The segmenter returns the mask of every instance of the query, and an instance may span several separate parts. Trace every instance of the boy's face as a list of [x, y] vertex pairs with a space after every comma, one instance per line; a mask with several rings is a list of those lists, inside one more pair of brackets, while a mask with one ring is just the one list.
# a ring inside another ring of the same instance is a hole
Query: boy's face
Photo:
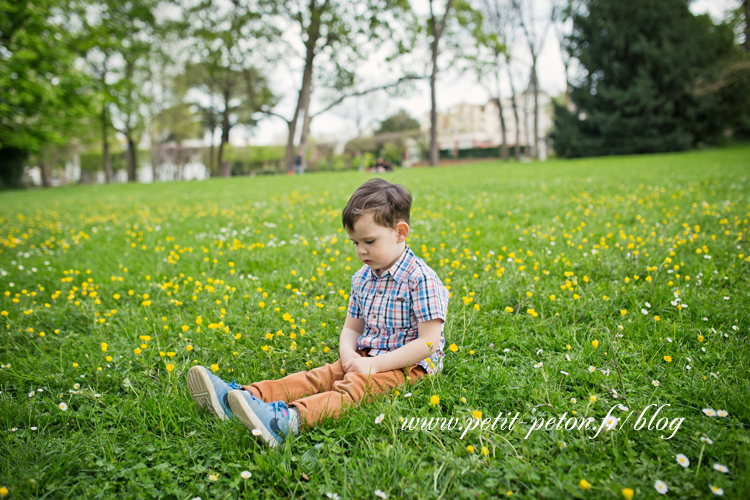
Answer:
[[409, 232], [409, 225], [405, 222], [399, 222], [394, 229], [382, 226], [375, 222], [371, 214], [364, 214], [354, 221], [354, 231], [349, 233], [349, 237], [355, 245], [358, 258], [376, 272], [377, 276], [381, 276], [383, 272], [391, 267], [401, 256], [405, 248], [405, 240]]

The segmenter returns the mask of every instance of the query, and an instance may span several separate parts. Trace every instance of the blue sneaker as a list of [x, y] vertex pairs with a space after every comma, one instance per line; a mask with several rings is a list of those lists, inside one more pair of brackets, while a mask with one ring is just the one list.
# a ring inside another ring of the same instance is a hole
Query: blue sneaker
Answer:
[[275, 447], [284, 442], [290, 431], [290, 411], [286, 404], [282, 401], [267, 403], [255, 397], [247, 391], [233, 390], [229, 394], [228, 398], [229, 404], [236, 417], [249, 429], [253, 431], [253, 435], [261, 437], [270, 447]]
[[194, 366], [189, 369], [187, 376], [187, 383], [189, 392], [196, 403], [200, 406], [207, 409], [223, 420], [233, 417], [232, 413], [227, 402], [227, 397], [230, 391], [242, 388], [233, 379], [231, 383], [227, 383], [218, 377], [212, 374], [209, 370], [202, 366]]

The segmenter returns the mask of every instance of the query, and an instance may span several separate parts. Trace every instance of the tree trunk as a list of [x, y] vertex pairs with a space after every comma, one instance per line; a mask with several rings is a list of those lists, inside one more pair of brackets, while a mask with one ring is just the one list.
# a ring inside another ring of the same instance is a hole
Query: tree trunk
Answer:
[[538, 98], [539, 92], [536, 68], [537, 68], [537, 55], [532, 51], [532, 80], [534, 87], [534, 107], [533, 105], [534, 118], [533, 122], [534, 126], [533, 151], [533, 159], [539, 159], [539, 121]]
[[103, 160], [103, 164], [105, 175], [105, 183], [112, 183], [112, 173], [107, 132], [108, 121], [107, 117], [106, 102], [102, 109], [102, 132], [103, 142], [102, 146]]
[[46, 188], [51, 187], [50, 177], [50, 173], [47, 162], [45, 160], [44, 155], [46, 147], [42, 146], [38, 154], [38, 159], [40, 171], [42, 186]]
[[514, 116], [516, 136], [515, 141], [516, 142], [515, 146], [514, 155], [516, 160], [520, 160], [521, 151], [520, 149], [521, 145], [520, 122], [517, 103], [515, 90], [513, 82], [512, 74], [510, 68], [510, 64], [508, 64], [508, 72], [511, 90], [511, 103]]
[[[308, 39], [306, 43], [306, 55], [302, 83], [299, 93], [298, 101], [293, 118], [289, 123], [289, 135], [287, 143], [285, 158], [285, 164], [287, 171], [293, 168], [295, 155], [296, 151], [294, 146], [297, 121], [301, 112], [305, 109], [305, 116], [308, 117], [313, 71], [313, 66], [315, 55], [315, 49], [316, 43], [319, 37], [320, 24], [320, 20], [313, 17], [310, 25], [307, 30], [308, 35]], [[311, 11], [315, 8], [314, 2], [311, 2]]]
[[215, 126], [211, 131], [211, 142], [209, 150], [209, 166], [208, 164], [209, 169], [213, 174], [214, 170], [215, 148]]
[[[438, 44], [439, 39], [436, 33], [434, 34], [432, 48], [432, 69], [430, 78], [431, 104], [430, 118], [431, 122], [430, 143], [430, 151], [429, 162], [430, 166], [435, 166], [439, 164], [439, 151], [437, 141], [437, 122], [436, 99], [436, 75], [438, 70], [437, 66]], [[433, 31], [434, 29], [434, 22], [433, 20]]]
[[312, 118], [309, 113], [309, 101], [308, 103], [308, 109], [304, 110], [303, 125], [301, 137], [299, 146], [297, 150], [299, 155], [301, 155], [303, 164], [301, 165], [304, 170], [304, 158], [306, 157], [308, 142], [310, 125]]
[[137, 182], [137, 155], [135, 142], [131, 134], [127, 134], [127, 147], [126, 162], [127, 170], [128, 182]]
[[224, 111], [222, 117], [222, 129], [221, 140], [219, 148], [219, 157], [218, 161], [219, 165], [219, 175], [222, 177], [231, 177], [231, 164], [224, 161], [224, 147], [227, 142], [228, 144], [230, 128], [231, 128], [229, 120], [230, 108], [229, 106], [230, 98], [229, 92], [225, 91], [224, 100]]
[[496, 99], [498, 110], [500, 123], [501, 135], [501, 158], [505, 161], [509, 161], [509, 154], [507, 140], [507, 130], [504, 116], [503, 111], [501, 97], [498, 93], [498, 97]]

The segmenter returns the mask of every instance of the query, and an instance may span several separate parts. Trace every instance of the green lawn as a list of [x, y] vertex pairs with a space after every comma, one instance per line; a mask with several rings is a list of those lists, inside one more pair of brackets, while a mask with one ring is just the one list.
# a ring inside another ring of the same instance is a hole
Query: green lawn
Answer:
[[[448, 346], [443, 372], [291, 439], [279, 450], [269, 450], [237, 422], [218, 422], [196, 407], [186, 389], [185, 374], [192, 364], [215, 365], [222, 378], [250, 383], [334, 361], [352, 275], [360, 266], [339, 217], [350, 193], [370, 176], [357, 172], [139, 185], [93, 186], [0, 194], [0, 489], [9, 498], [163, 498], [308, 497], [375, 498], [378, 489], [391, 498], [566, 498], [624, 498], [623, 488], [634, 489], [634, 498], [661, 498], [654, 483], [663, 480], [671, 498], [711, 498], [710, 484], [723, 489], [725, 498], [740, 498], [750, 489], [750, 351], [748, 347], [750, 268], [750, 146], [690, 153], [521, 164], [486, 163], [445, 168], [400, 170], [385, 177], [406, 185], [413, 193], [411, 248], [435, 270], [452, 293], [445, 330]], [[414, 417], [453, 417], [469, 423], [477, 411], [485, 418], [519, 414], [514, 428], [401, 430]], [[593, 437], [612, 406], [616, 428]], [[564, 424], [592, 416], [593, 428], [565, 428]], [[678, 463], [678, 453], [687, 456], [689, 467]]]

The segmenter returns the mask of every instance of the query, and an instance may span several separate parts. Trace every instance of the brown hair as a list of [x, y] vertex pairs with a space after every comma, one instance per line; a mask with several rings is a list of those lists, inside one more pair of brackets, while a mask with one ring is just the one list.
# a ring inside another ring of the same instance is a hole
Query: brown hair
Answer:
[[374, 221], [379, 225], [390, 228], [395, 228], [397, 223], [401, 221], [409, 223], [412, 196], [405, 186], [398, 184], [394, 184], [382, 178], [373, 178], [361, 185], [352, 195], [342, 213], [342, 222], [345, 229], [349, 232], [354, 232], [354, 222], [364, 214], [372, 214]]

